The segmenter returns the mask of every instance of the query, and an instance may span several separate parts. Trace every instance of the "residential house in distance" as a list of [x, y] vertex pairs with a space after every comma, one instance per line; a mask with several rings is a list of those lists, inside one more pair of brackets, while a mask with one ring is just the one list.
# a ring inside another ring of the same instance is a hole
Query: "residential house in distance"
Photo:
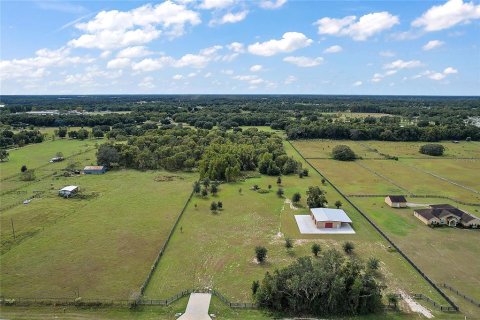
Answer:
[[106, 167], [104, 166], [86, 166], [83, 170], [84, 174], [104, 174], [106, 171]]
[[430, 226], [445, 225], [454, 227], [460, 225], [467, 228], [476, 228], [480, 227], [480, 219], [470, 214], [451, 205], [447, 204], [441, 204], [437, 205], [430, 205], [430, 208], [426, 209], [414, 209], [414, 216], [416, 217], [424, 223]]
[[66, 198], [72, 197], [74, 195], [78, 192], [79, 188], [78, 186], [67, 186], [59, 190], [59, 196]]
[[389, 205], [390, 207], [395, 208], [406, 208], [407, 206], [407, 201], [405, 197], [401, 195], [400, 196], [396, 196], [390, 195], [385, 198], [385, 203]]

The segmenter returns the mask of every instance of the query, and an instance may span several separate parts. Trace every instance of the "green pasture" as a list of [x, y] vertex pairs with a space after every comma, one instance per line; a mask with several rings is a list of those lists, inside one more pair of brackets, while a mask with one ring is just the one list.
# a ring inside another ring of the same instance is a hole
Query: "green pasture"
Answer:
[[335, 146], [340, 145], [346, 145], [350, 147], [355, 153], [358, 157], [367, 158], [376, 158], [383, 157], [374, 151], [368, 149], [362, 142], [358, 142], [350, 140], [337, 140], [315, 139], [310, 140], [295, 140], [294, 142], [295, 146], [302, 155], [306, 158], [332, 158], [332, 150]]
[[[445, 303], [436, 293], [407, 263], [399, 254], [388, 249], [387, 244], [373, 228], [355, 210], [344, 203], [344, 208], [351, 217], [357, 234], [353, 235], [299, 235], [294, 218], [294, 214], [308, 214], [305, 204], [307, 187], [313, 185], [319, 185], [326, 192], [330, 205], [341, 198], [330, 185], [321, 186], [321, 177], [310, 168], [310, 176], [302, 179], [297, 176], [282, 177], [282, 187], [288, 200], [296, 192], [301, 192], [303, 199], [298, 210], [291, 209], [289, 204], [275, 194], [277, 187], [275, 177], [259, 176], [235, 183], [221, 184], [218, 196], [205, 198], [194, 197], [187, 208], [146, 291], [146, 297], [151, 299], [168, 297], [186, 288], [200, 287], [215, 288], [234, 301], [250, 302], [251, 298], [250, 286], [253, 280], [263, 279], [264, 273], [286, 265], [298, 257], [311, 254], [310, 247], [314, 241], [319, 242], [324, 250], [334, 247], [340, 249], [344, 240], [352, 240], [356, 246], [356, 257], [366, 259], [372, 256], [378, 257], [382, 262], [382, 272], [386, 275], [381, 280], [389, 286], [388, 291], [396, 291], [399, 287], [408, 292], [422, 292], [440, 302]], [[258, 265], [254, 258], [254, 248], [258, 245], [264, 246], [269, 250], [266, 264]], [[224, 209], [216, 213], [210, 211], [211, 201], [222, 201]], [[288, 250], [284, 247], [284, 236], [292, 237], [295, 241], [294, 249]], [[255, 184], [268, 191], [268, 184], [272, 185], [272, 191], [265, 193], [259, 193], [250, 189]], [[300, 159], [299, 155], [286, 143], [287, 153]]]
[[364, 141], [363, 143], [371, 148], [378, 150], [378, 152], [402, 158], [425, 158], [430, 159], [453, 158], [480, 158], [480, 142], [476, 141], [467, 142], [462, 140], [458, 143], [454, 143], [451, 141], [447, 141], [435, 142], [443, 145], [445, 148], [445, 154], [441, 157], [435, 157], [426, 155], [419, 153], [419, 147], [430, 142], [401, 142], [379, 141]]
[[[16, 207], [2, 213], [2, 248], [5, 246], [0, 264], [1, 271], [2, 294], [6, 296], [29, 297], [73, 297], [77, 291], [83, 298], [101, 298], [126, 299], [139, 289], [174, 222], [190, 193], [192, 183], [195, 177], [191, 174], [174, 174], [160, 171], [150, 172], [141, 172], [130, 170], [108, 172], [104, 175], [86, 175], [43, 182], [48, 189], [52, 182], [54, 187], [41, 198], [35, 199], [29, 204]], [[57, 196], [57, 189], [69, 184], [78, 185], [87, 198], [64, 199]], [[10, 223], [13, 220], [17, 237], [14, 241]], [[166, 176], [171, 176], [172, 181], [164, 181]]]
[[[387, 235], [391, 237], [394, 241], [409, 257], [437, 283], [446, 283], [477, 300], [480, 300], [480, 257], [478, 253], [478, 244], [480, 240], [480, 230], [467, 230], [447, 227], [431, 229], [413, 215], [414, 208], [394, 209], [385, 204], [383, 198], [352, 198], [353, 202], [361, 208]], [[409, 202], [420, 204], [432, 204], [449, 203], [475, 215], [479, 215], [480, 208], [476, 207], [461, 205], [448, 200], [431, 198], [407, 198]], [[445, 289], [446, 293], [460, 303], [461, 311], [473, 315], [479, 310], [461, 298]]]

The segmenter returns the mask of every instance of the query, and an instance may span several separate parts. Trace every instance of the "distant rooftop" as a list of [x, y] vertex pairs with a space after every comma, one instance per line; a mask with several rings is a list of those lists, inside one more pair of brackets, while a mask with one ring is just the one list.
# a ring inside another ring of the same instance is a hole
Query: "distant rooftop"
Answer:
[[316, 221], [336, 221], [341, 222], [352, 223], [352, 221], [345, 212], [341, 209], [318, 208], [316, 208], [310, 209]]

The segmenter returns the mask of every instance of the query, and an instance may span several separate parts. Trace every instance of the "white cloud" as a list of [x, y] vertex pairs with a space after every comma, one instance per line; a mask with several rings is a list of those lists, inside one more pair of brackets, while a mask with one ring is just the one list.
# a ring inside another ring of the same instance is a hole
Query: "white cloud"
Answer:
[[277, 9], [283, 6], [287, 1], [288, 0], [262, 0], [261, 2], [260, 0], [259, 6], [264, 9]]
[[434, 6], [427, 10], [423, 15], [412, 22], [412, 26], [422, 28], [427, 32], [443, 30], [454, 26], [461, 23], [467, 23], [475, 19], [480, 19], [480, 5], [475, 5], [474, 2], [463, 2], [463, 0], [450, 0], [442, 5]]
[[384, 69], [397, 69], [395, 70], [403, 69], [407, 69], [419, 67], [423, 65], [419, 60], [415, 60], [405, 61], [400, 59], [384, 65]]
[[153, 77], [148, 76], [148, 77], [143, 78], [141, 82], [138, 85], [139, 87], [147, 89], [152, 89], [156, 86], [153, 83], [154, 80]]
[[74, 26], [85, 33], [76, 39], [70, 40], [69, 45], [73, 47], [94, 48], [98, 48], [104, 50], [120, 48], [128, 46], [145, 44], [157, 38], [163, 33], [165, 33], [170, 36], [179, 36], [183, 34], [186, 25], [198, 25], [201, 21], [198, 13], [188, 9], [183, 5], [168, 0], [154, 6], [149, 4], [127, 11], [112, 10], [99, 12], [92, 20], [84, 23], [78, 23]]
[[184, 78], [183, 75], [179, 74], [177, 74], [173, 76], [172, 79], [175, 80], [180, 80]]
[[93, 62], [95, 59], [89, 57], [73, 56], [71, 54], [71, 49], [63, 47], [56, 50], [50, 50], [45, 48], [37, 50], [35, 54], [35, 57], [22, 59], [4, 60], [0, 60], [0, 71], [1, 79], [3, 80], [11, 78], [26, 78], [30, 77], [41, 78], [49, 74], [48, 68], [51, 68], [81, 64], [85, 64]]
[[293, 32], [287, 32], [283, 34], [282, 39], [279, 40], [273, 39], [262, 43], [258, 42], [248, 46], [248, 51], [253, 54], [263, 56], [272, 56], [276, 54], [290, 52], [306, 47], [312, 44], [314, 41], [306, 37], [303, 33]]
[[210, 21], [210, 25], [220, 24], [233, 23], [237, 23], [244, 20], [247, 16], [248, 14], [248, 10], [244, 10], [236, 13], [233, 13], [229, 12], [222, 16], [222, 18], [218, 20], [214, 20]]
[[113, 52], [106, 50], [108, 51], [104, 51], [100, 54], [100, 58], [104, 59], [108, 58], [111, 54]]
[[244, 45], [241, 43], [237, 42], [233, 42], [228, 45], [227, 46], [228, 49], [236, 53], [241, 53], [245, 52]]
[[303, 56], [290, 56], [285, 58], [284, 57], [283, 61], [294, 64], [295, 65], [301, 67], [314, 67], [319, 65], [325, 60], [321, 57], [312, 58]]
[[233, 0], [203, 0], [201, 4], [200, 3], [200, 8], [205, 9], [222, 9], [233, 5], [236, 2]]
[[429, 79], [437, 81], [445, 79], [448, 75], [458, 73], [458, 70], [452, 67], [446, 67], [442, 72], [438, 72], [427, 70], [416, 75], [412, 77], [412, 79], [416, 79], [424, 77], [428, 77]]
[[205, 78], [209, 78], [213, 75], [211, 74], [213, 73], [209, 72], [205, 74], [204, 77]]
[[357, 41], [362, 41], [367, 39], [372, 36], [390, 28], [399, 23], [399, 18], [385, 11], [383, 12], [379, 12], [367, 14], [360, 17], [358, 21], [356, 16], [349, 16], [339, 19], [326, 17], [318, 20], [314, 25], [318, 25], [318, 34], [324, 34], [342, 36], [348, 36]]
[[428, 51], [441, 46], [445, 43], [444, 42], [439, 40], [432, 40], [428, 42], [421, 48], [425, 51]]
[[132, 47], [128, 47], [120, 51], [117, 55], [118, 58], [134, 58], [146, 56], [152, 54], [152, 52], [148, 50], [145, 46], [134, 46]]
[[337, 45], [332, 45], [334, 46], [331, 46], [323, 51], [325, 53], [337, 53], [343, 51], [343, 48], [341, 46]]
[[127, 67], [130, 66], [131, 62], [129, 58], [116, 58], [112, 60], [110, 60], [107, 64], [107, 68], [110, 69], [122, 69]]
[[364, 83], [361, 81], [357, 81], [353, 83], [353, 86], [357, 87], [362, 85]]
[[395, 56], [395, 52], [387, 50], [388, 51], [383, 51], [379, 52], [379, 55], [383, 57], [393, 57]]
[[289, 76], [285, 79], [284, 84], [286, 84], [287, 85], [295, 82], [298, 81], [298, 78], [292, 75]]
[[258, 64], [256, 65], [254, 65], [250, 67], [250, 71], [253, 72], [257, 72], [263, 70], [263, 66]]
[[223, 47], [218, 45], [207, 48], [200, 50], [199, 54], [186, 54], [178, 59], [168, 56], [162, 56], [158, 58], [153, 59], [149, 58], [144, 59], [136, 63], [133, 63], [132, 68], [135, 71], [148, 72], [158, 70], [165, 67], [181, 68], [185, 67], [198, 68], [203, 68], [207, 66], [209, 62], [222, 58], [216, 53]]
[[226, 69], [228, 70], [221, 70], [221, 73], [224, 74], [229, 75], [233, 75], [234, 73], [234, 71], [230, 69]]

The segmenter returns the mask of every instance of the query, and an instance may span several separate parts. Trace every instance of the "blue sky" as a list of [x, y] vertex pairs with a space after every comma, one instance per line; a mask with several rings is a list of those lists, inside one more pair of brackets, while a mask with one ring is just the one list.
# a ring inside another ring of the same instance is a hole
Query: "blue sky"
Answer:
[[0, 1], [1, 35], [0, 77], [2, 94], [27, 94], [204, 93], [225, 94], [246, 93], [313, 94], [480, 95], [480, 3], [476, 1], [320, 1], [264, 0], [249, 1], [233, 0], [175, 0], [154, 2], [132, 1], [37, 1]]

